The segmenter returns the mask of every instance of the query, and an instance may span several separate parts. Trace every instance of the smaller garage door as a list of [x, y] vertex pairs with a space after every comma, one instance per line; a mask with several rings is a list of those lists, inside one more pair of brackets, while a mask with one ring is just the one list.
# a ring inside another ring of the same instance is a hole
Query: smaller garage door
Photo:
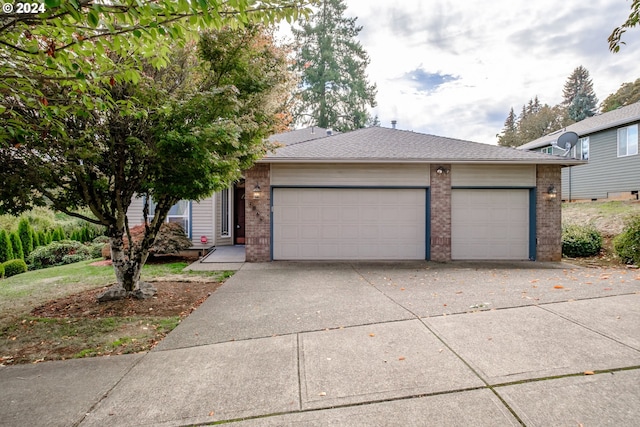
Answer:
[[529, 206], [529, 189], [453, 189], [452, 194], [452, 260], [524, 260], [529, 259], [529, 232], [530, 228], [529, 219], [530, 215]]
[[425, 259], [426, 225], [426, 189], [341, 189], [319, 188], [276, 188], [273, 192], [273, 259], [278, 260], [347, 260], [370, 259], [374, 260], [397, 259]]

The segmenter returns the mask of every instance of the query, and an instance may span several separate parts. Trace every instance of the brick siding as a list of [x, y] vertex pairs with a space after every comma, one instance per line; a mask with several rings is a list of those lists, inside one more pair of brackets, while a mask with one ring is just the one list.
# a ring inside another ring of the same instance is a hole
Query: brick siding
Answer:
[[[245, 245], [247, 262], [267, 262], [271, 260], [270, 248], [271, 246], [271, 228], [270, 224], [271, 218], [270, 208], [271, 204], [270, 197], [270, 164], [257, 164], [245, 172], [245, 187], [246, 191], [245, 202], [245, 232], [246, 238]], [[261, 190], [261, 195], [259, 199], [254, 199], [253, 191], [257, 183]]]
[[[536, 260], [541, 261], [554, 262], [561, 261], [562, 256], [561, 237], [561, 167], [558, 165], [537, 165], [536, 194], [536, 235], [537, 243]], [[548, 194], [548, 189], [552, 184], [558, 193], [554, 199], [549, 199]]]
[[430, 257], [432, 261], [446, 262], [451, 260], [451, 173], [437, 174], [437, 168], [442, 167], [450, 171], [451, 165], [437, 165], [431, 165], [430, 172], [431, 192], [430, 196], [431, 200], [431, 226]]

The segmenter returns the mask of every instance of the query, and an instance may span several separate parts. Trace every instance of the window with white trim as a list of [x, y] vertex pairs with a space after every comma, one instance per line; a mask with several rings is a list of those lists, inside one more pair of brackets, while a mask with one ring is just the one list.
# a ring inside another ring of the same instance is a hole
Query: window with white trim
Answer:
[[[190, 232], [190, 213], [191, 203], [187, 200], [181, 200], [170, 209], [165, 222], [170, 223], [176, 223], [180, 224], [189, 238], [191, 237]], [[152, 221], [155, 214], [156, 205], [151, 198], [149, 201], [149, 210], [148, 221]]]
[[575, 146], [571, 149], [571, 157], [576, 159], [583, 160], [589, 160], [589, 137], [584, 137], [579, 139]]
[[541, 149], [541, 152], [547, 154], [553, 154], [553, 148], [550, 146], [549, 146]]
[[638, 155], [638, 124], [618, 129], [617, 135], [618, 143], [618, 157], [621, 157], [633, 155]]
[[221, 218], [221, 226], [220, 230], [221, 234], [221, 237], [229, 237], [231, 225], [230, 224], [231, 214], [230, 207], [230, 191], [228, 188], [221, 191], [220, 196]]

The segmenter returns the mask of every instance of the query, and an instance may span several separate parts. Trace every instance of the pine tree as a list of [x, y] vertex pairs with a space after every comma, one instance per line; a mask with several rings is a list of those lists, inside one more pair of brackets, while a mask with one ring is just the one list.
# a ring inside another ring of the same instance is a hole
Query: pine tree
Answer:
[[517, 126], [517, 118], [512, 107], [506, 120], [501, 135], [498, 135], [498, 144], [502, 146], [513, 147], [520, 145], [522, 145], [518, 143]]
[[298, 21], [299, 28], [292, 28], [295, 40], [296, 58], [293, 68], [302, 78], [294, 99], [294, 120], [297, 125], [315, 125], [340, 131], [346, 131], [365, 127], [373, 122], [367, 107], [375, 107], [376, 86], [367, 81], [366, 68], [370, 61], [365, 50], [356, 38], [363, 27], [356, 26], [356, 18], [344, 18], [346, 7], [344, 0], [322, 0], [318, 9], [308, 21]]
[[12, 247], [11, 242], [9, 236], [5, 230], [0, 230], [0, 263], [2, 263], [12, 259], [14, 259]]
[[34, 247], [32, 233], [33, 235], [33, 230], [27, 218], [22, 218], [19, 223], [18, 228], [18, 233], [22, 244], [22, 248], [24, 252], [24, 256], [27, 256], [33, 251]]
[[593, 89], [593, 84], [587, 69], [582, 66], [578, 66], [568, 78], [563, 89], [563, 95], [564, 99], [562, 105], [567, 108], [569, 114], [569, 118], [577, 122], [595, 114], [598, 101]]
[[24, 259], [24, 253], [20, 236], [18, 233], [19, 232], [15, 232], [10, 234], [10, 240], [12, 248], [13, 254], [13, 258], [16, 259]]

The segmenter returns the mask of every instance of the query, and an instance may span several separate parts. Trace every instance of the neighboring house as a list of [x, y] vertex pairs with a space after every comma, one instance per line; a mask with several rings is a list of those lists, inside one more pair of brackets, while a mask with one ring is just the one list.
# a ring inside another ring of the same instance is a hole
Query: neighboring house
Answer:
[[551, 146], [563, 132], [574, 131], [580, 138], [575, 148], [569, 153], [569, 157], [588, 161], [587, 164], [572, 166], [562, 170], [562, 199], [571, 201], [583, 199], [592, 200], [612, 198], [630, 198], [637, 199], [640, 188], [640, 161], [638, 136], [640, 120], [640, 102], [588, 118], [551, 134], [523, 145], [518, 149], [539, 151], [552, 154], [559, 154], [563, 151]]
[[558, 193], [562, 166], [583, 165], [586, 161], [387, 128], [373, 127], [287, 145], [266, 156], [245, 173], [245, 186], [248, 190], [245, 208], [247, 262], [258, 262], [277, 260], [403, 260], [408, 259], [441, 261], [479, 259], [559, 261], [561, 257], [561, 202]]

